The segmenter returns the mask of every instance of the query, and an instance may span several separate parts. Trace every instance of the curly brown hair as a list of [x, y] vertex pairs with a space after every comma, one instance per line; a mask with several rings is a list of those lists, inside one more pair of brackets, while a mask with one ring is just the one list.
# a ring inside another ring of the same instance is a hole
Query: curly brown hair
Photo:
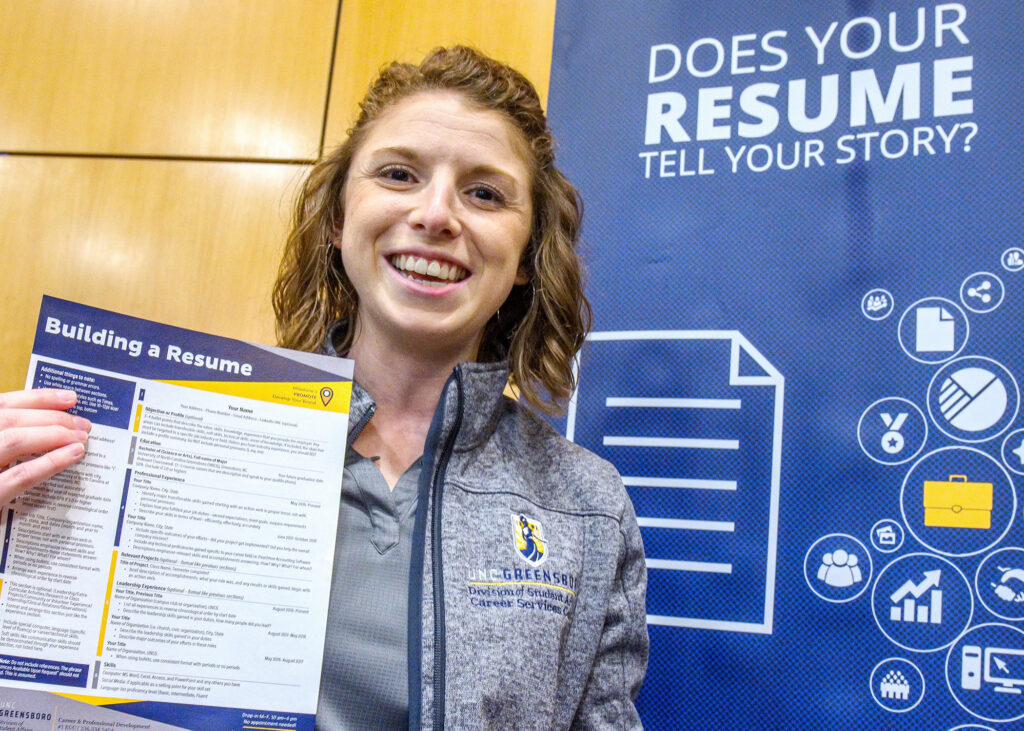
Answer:
[[471, 48], [458, 46], [433, 49], [419, 65], [393, 62], [384, 67], [360, 104], [360, 113], [345, 142], [314, 165], [297, 197], [291, 233], [288, 238], [272, 296], [280, 346], [309, 351], [318, 349], [332, 323], [341, 322], [335, 346], [339, 352], [348, 352], [354, 333], [359, 299], [344, 270], [340, 251], [330, 243], [341, 233], [344, 215], [343, 192], [352, 159], [373, 124], [393, 104], [414, 94], [433, 91], [457, 91], [471, 104], [503, 114], [522, 135], [531, 157], [533, 220], [522, 263], [530, 278], [527, 284], [514, 286], [506, 301], [486, 324], [477, 358], [482, 361], [507, 361], [513, 385], [527, 402], [548, 413], [558, 412], [575, 387], [574, 359], [591, 325], [591, 310], [583, 292], [581, 263], [576, 251], [583, 207], [576, 189], [555, 166], [552, 136], [534, 86], [518, 71]]

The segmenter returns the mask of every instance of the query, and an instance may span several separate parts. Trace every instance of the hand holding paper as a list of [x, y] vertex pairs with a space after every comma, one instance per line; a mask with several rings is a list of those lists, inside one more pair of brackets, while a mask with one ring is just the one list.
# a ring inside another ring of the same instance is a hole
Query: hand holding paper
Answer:
[[0, 510], [8, 502], [22, 493], [79, 461], [84, 455], [91, 424], [87, 419], [72, 415], [63, 410], [73, 407], [77, 401], [75, 391], [52, 389], [33, 389], [0, 394]]
[[[79, 718], [78, 725], [114, 725], [120, 715], [144, 708], [149, 718], [183, 728], [237, 728], [256, 719], [275, 728], [310, 731], [314, 724], [340, 494], [352, 361], [253, 345], [167, 326], [44, 297], [29, 372], [30, 390], [0, 396], [0, 463], [44, 452], [0, 474], [0, 499], [21, 495], [0, 512], [0, 681], [3, 697], [42, 703], [58, 718]], [[97, 698], [86, 711], [55, 692]], [[118, 710], [104, 708], [105, 699], [118, 699]]]

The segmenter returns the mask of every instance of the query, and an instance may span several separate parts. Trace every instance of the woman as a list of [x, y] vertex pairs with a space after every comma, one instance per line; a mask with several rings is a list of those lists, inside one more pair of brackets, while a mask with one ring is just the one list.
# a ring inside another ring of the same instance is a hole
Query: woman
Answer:
[[[580, 214], [575, 190], [554, 166], [551, 135], [533, 85], [515, 71], [468, 48], [436, 49], [419, 66], [392, 64], [383, 70], [362, 103], [360, 116], [344, 145], [315, 166], [301, 193], [274, 296], [281, 345], [354, 358], [356, 374], [317, 727], [323, 729], [416, 726], [427, 728], [630, 728], [640, 725], [633, 704], [646, 665], [645, 570], [637, 523], [620, 479], [612, 466], [561, 438], [529, 409], [501, 394], [509, 379], [525, 402], [549, 412], [573, 390], [572, 360], [582, 343], [589, 315], [575, 251]], [[56, 410], [72, 405], [61, 392], [23, 392], [2, 397], [0, 465], [32, 452], [53, 450], [0, 474], [0, 498], [6, 499], [80, 458], [88, 424]]]

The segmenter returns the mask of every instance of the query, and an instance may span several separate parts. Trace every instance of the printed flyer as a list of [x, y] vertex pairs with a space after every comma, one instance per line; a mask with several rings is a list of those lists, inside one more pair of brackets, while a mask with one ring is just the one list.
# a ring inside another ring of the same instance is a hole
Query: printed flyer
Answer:
[[26, 385], [72, 389], [79, 395], [74, 412], [94, 424], [84, 460], [0, 509], [0, 729], [313, 729], [321, 669], [351, 389], [352, 361], [256, 345], [176, 328], [44, 296]]

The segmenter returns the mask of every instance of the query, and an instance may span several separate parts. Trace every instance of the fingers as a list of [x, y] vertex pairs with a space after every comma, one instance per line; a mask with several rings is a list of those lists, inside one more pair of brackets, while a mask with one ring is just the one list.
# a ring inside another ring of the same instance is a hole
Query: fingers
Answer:
[[[77, 399], [74, 391], [54, 389], [32, 389], [0, 394], [0, 505], [78, 461], [83, 457], [91, 425], [88, 420], [63, 411], [75, 405]], [[26, 460], [18, 464], [11, 464], [19, 460]]]
[[46, 426], [14, 427], [0, 430], [0, 465], [8, 464], [14, 460], [38, 453], [43, 453], [76, 442], [84, 444], [88, 439], [88, 431], [72, 429], [57, 425]]
[[[79, 416], [68, 414], [65, 410], [75, 405], [77, 399], [75, 391], [51, 389], [33, 389], [0, 394], [0, 467], [13, 459], [32, 452], [12, 453], [4, 453], [4, 434], [9, 430], [30, 427], [59, 426], [71, 431], [89, 431], [92, 427], [88, 420]], [[67, 443], [75, 439], [69, 435], [62, 443]], [[18, 440], [19, 435], [14, 435], [12, 439]], [[51, 447], [60, 445], [53, 443]]]
[[75, 442], [86, 443], [91, 426], [89, 420], [57, 409], [71, 407], [75, 402], [74, 391], [61, 391], [50, 389], [40, 389], [0, 394], [0, 466], [7, 465], [16, 460], [38, 453], [43, 453]]
[[78, 398], [74, 391], [61, 389], [29, 389], [4, 393], [0, 393], [0, 409], [53, 409], [64, 410], [74, 406]]
[[51, 409], [0, 409], [0, 433], [6, 430], [27, 427], [60, 426], [70, 430], [91, 431], [91, 423], [85, 418], [64, 412]]
[[0, 507], [29, 489], [77, 462], [85, 455], [85, 444], [77, 441], [49, 452], [33, 459], [14, 465], [0, 473]]

